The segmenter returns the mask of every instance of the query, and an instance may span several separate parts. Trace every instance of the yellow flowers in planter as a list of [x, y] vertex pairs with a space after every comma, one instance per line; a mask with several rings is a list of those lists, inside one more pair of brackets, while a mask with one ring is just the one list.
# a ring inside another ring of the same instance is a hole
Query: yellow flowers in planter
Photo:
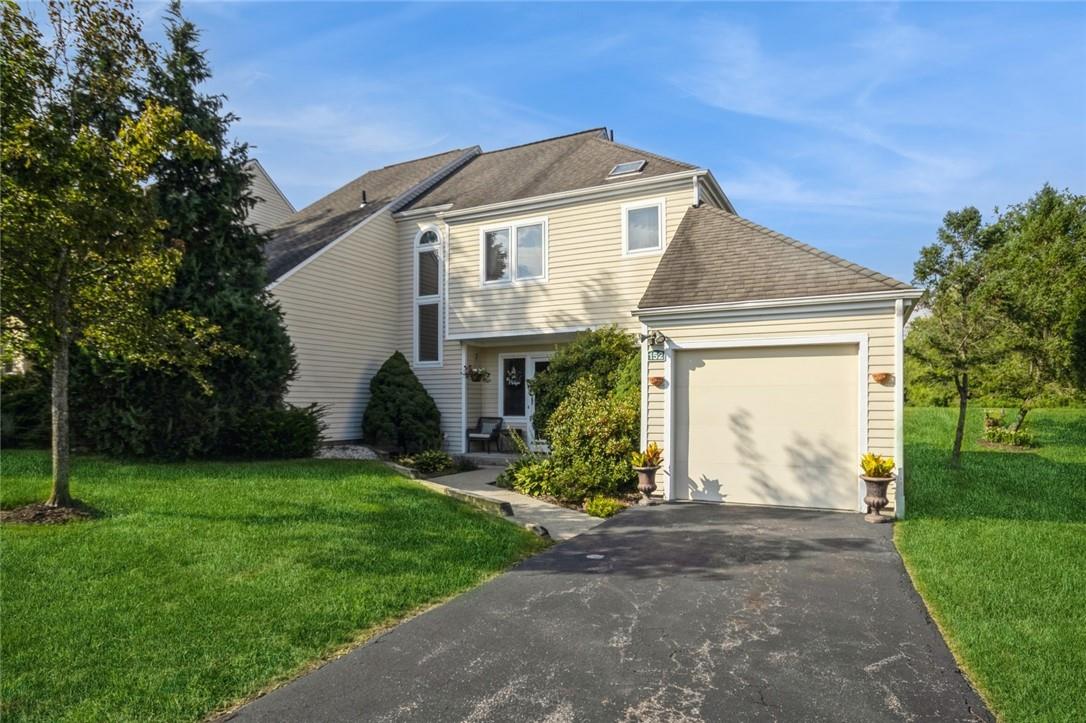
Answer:
[[887, 478], [893, 476], [895, 467], [895, 463], [892, 457], [879, 455], [871, 452], [867, 452], [862, 456], [860, 465], [864, 475], [868, 477], [879, 478]]
[[638, 452], [634, 452], [631, 456], [632, 465], [636, 468], [660, 467], [662, 463], [662, 448], [655, 442], [651, 442], [644, 451]]

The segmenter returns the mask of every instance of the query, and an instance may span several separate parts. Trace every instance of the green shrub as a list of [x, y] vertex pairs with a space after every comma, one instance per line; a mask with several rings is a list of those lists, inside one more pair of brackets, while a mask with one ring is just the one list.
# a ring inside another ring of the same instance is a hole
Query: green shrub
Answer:
[[562, 401], [551, 417], [547, 432], [554, 472], [553, 495], [566, 501], [579, 502], [593, 495], [614, 495], [632, 488], [635, 478], [630, 461], [632, 454], [638, 449], [640, 430], [639, 405], [637, 400], [624, 396], [601, 393], [592, 379], [584, 378], [573, 383]]
[[242, 418], [234, 428], [225, 433], [221, 445], [225, 454], [236, 457], [259, 459], [312, 457], [320, 446], [324, 427], [324, 408], [315, 404], [300, 408], [289, 404], [281, 407], [253, 409]]
[[440, 448], [442, 444], [442, 435], [440, 427], [440, 414], [436, 404], [411, 369], [405, 357], [398, 350], [382, 366], [370, 383], [371, 397], [364, 414], [362, 429], [364, 441], [382, 448], [407, 453], [411, 453]]
[[45, 448], [51, 444], [51, 428], [50, 389], [46, 379], [38, 372], [33, 370], [25, 374], [7, 375], [0, 378], [0, 446], [6, 447]]
[[640, 354], [635, 354], [624, 362], [616, 375], [614, 387], [610, 394], [635, 401], [640, 407], [641, 375], [641, 363]]
[[432, 449], [404, 456], [399, 459], [400, 463], [412, 468], [419, 472], [426, 474], [432, 474], [451, 471], [455, 468], [456, 464], [451, 456], [442, 450]]
[[549, 496], [553, 495], [555, 475], [555, 469], [550, 459], [535, 459], [529, 464], [520, 465], [514, 474], [514, 489], [520, 493], [535, 496]]
[[550, 418], [565, 397], [568, 390], [575, 381], [587, 377], [598, 392], [607, 394], [621, 386], [628, 394], [632, 388], [638, 391], [634, 396], [639, 398], [640, 380], [640, 360], [639, 349], [633, 336], [613, 326], [579, 333], [569, 344], [558, 347], [545, 370], [536, 375], [529, 383], [535, 406], [533, 424], [536, 430], [548, 429]]
[[991, 443], [1024, 447], [1033, 447], [1038, 446], [1035, 436], [1023, 427], [1014, 429], [1007, 424], [1005, 410], [999, 409], [997, 410], [985, 410], [983, 439]]
[[985, 440], [993, 443], [1007, 445], [1022, 447], [1034, 447], [1038, 446], [1037, 440], [1033, 434], [1025, 430], [1013, 430], [1009, 428], [1000, 428], [991, 430], [985, 430], [984, 436]]
[[539, 459], [536, 455], [525, 455], [518, 458], [507, 465], [498, 476], [495, 482], [496, 486], [506, 489], [515, 489], [515, 484], [516, 476], [520, 469], [536, 463]]
[[613, 516], [627, 507], [622, 501], [601, 495], [598, 495], [587, 500], [584, 505], [584, 509], [586, 513], [592, 516], [600, 518], [608, 518]]

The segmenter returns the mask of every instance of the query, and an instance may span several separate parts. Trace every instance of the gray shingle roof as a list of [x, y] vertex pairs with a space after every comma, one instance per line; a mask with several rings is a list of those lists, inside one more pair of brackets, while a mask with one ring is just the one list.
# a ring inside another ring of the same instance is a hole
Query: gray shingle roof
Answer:
[[[268, 280], [274, 281], [393, 200], [408, 192], [466, 154], [478, 152], [478, 148], [452, 150], [438, 154], [370, 171], [287, 218], [272, 231], [272, 240], [265, 246]], [[367, 204], [361, 208], [363, 190], [367, 197]]]
[[704, 204], [688, 209], [671, 243], [664, 254], [639, 304], [639, 309], [873, 292], [911, 289], [908, 284], [832, 255], [725, 211]]
[[513, 147], [482, 153], [410, 204], [410, 209], [450, 204], [459, 209], [608, 184], [606, 177], [615, 164], [643, 159], [648, 161], [640, 174], [624, 179], [657, 176], [697, 168], [691, 165], [610, 141], [603, 127]]

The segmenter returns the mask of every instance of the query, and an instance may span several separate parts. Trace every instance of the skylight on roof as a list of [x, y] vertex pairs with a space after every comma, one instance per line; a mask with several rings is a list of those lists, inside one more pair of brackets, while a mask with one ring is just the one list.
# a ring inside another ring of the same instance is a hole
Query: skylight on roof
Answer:
[[646, 164], [646, 160], [638, 160], [636, 161], [626, 162], [620, 163], [614, 166], [608, 175], [608, 179], [619, 176], [629, 175], [640, 172]]

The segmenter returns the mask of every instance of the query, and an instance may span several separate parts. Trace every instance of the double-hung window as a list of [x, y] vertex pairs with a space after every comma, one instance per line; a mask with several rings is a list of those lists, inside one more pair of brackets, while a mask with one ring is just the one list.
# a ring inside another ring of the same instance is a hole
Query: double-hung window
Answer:
[[519, 282], [545, 280], [547, 275], [547, 219], [536, 219], [485, 228], [481, 230], [481, 275], [483, 285], [511, 284]]
[[421, 230], [416, 237], [414, 247], [415, 291], [414, 314], [414, 362], [419, 365], [437, 365], [441, 363], [441, 281], [442, 273], [440, 236], [435, 228], [429, 227]]
[[662, 198], [622, 205], [622, 238], [624, 255], [631, 255], [657, 253], [663, 250], [665, 222], [665, 202]]

